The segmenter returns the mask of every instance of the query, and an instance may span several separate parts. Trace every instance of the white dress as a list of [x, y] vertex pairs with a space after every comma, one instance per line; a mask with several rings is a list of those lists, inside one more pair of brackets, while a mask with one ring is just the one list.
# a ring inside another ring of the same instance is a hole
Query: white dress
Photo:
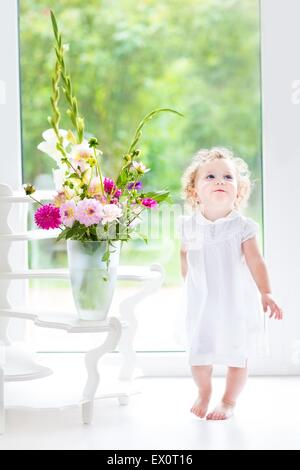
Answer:
[[234, 367], [245, 367], [247, 358], [259, 355], [266, 353], [266, 341], [264, 315], [258, 289], [246, 263], [242, 250], [242, 243], [258, 234], [259, 225], [251, 219], [240, 214], [237, 210], [233, 210], [230, 214], [213, 222], [205, 218], [199, 209], [192, 215], [178, 217], [178, 227], [183, 247], [187, 250], [188, 272], [183, 285], [183, 294], [182, 311], [185, 327], [185, 335], [180, 337], [189, 354], [189, 365], [221, 364]]

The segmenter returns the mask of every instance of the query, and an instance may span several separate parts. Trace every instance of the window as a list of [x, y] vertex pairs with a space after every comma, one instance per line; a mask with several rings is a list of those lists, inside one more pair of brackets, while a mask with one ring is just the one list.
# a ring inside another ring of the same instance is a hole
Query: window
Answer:
[[[23, 173], [24, 182], [31, 182], [41, 189], [52, 188], [52, 170], [55, 162], [37, 150], [43, 132], [48, 126], [47, 117], [50, 113], [50, 81], [54, 60], [53, 42], [49, 8], [55, 10], [63, 35], [63, 41], [69, 44], [68, 62], [81, 112], [85, 117], [87, 128], [99, 138], [105, 157], [105, 171], [113, 173], [118, 171], [121, 154], [127, 147], [137, 124], [148, 111], [160, 107], [171, 107], [183, 113], [183, 119], [163, 114], [147, 126], [142, 139], [143, 161], [153, 169], [145, 179], [150, 186], [169, 187], [175, 202], [180, 203], [180, 178], [191, 157], [199, 148], [217, 145], [228, 146], [248, 161], [256, 185], [246, 214], [262, 223], [261, 128], [259, 0], [205, 0], [133, 1], [91, 0], [84, 5], [76, 0], [49, 0], [46, 8], [44, 0], [23, 0], [19, 3], [21, 80]], [[150, 241], [148, 247], [138, 240], [123, 248], [121, 263], [126, 264], [161, 262], [166, 270], [166, 281], [160, 292], [145, 300], [138, 308], [139, 327], [135, 347], [141, 351], [181, 351], [173, 336], [174, 313], [177, 307], [180, 293], [180, 276], [178, 241], [168, 235]], [[73, 307], [69, 286], [62, 281], [39, 280], [30, 282], [30, 299], [37, 305], [43, 304], [56, 309]], [[31, 246], [29, 253], [31, 267], [56, 267], [67, 266], [65, 246], [49, 241], [42, 241]], [[74, 344], [62, 334], [42, 330], [35, 334], [39, 350], [66, 350], [84, 349], [89, 337], [80, 345], [77, 338]], [[124, 297], [134, 285], [120, 285], [117, 296]], [[62, 127], [69, 127], [68, 121], [63, 116]], [[53, 341], [53, 334], [57, 334], [57, 342]]]

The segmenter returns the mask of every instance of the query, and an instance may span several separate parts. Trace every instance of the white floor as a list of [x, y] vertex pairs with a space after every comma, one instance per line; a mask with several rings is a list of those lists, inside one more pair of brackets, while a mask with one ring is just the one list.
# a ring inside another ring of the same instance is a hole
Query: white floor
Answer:
[[[132, 396], [128, 406], [119, 406], [117, 399], [101, 399], [96, 402], [93, 425], [89, 426], [81, 424], [80, 409], [76, 407], [60, 410], [36, 410], [8, 409], [6, 413], [6, 433], [0, 437], [0, 449], [107, 449], [111, 450], [154, 449], [300, 449], [300, 377], [250, 377], [246, 388], [240, 399], [234, 418], [221, 422], [209, 422], [193, 416], [189, 410], [197, 392], [191, 378], [141, 378], [135, 380], [135, 386], [141, 392]], [[46, 406], [59, 400], [63, 403], [69, 398], [78, 394], [85, 380], [84, 369], [80, 358], [54, 358], [44, 355], [42, 362], [56, 370], [53, 376], [37, 381], [5, 384], [7, 402], [17, 395], [21, 405], [33, 400], [39, 405], [39, 401]], [[214, 380], [214, 392], [212, 403], [214, 404], [223, 391], [224, 379], [217, 376]], [[115, 371], [106, 369], [101, 376], [102, 386]]]

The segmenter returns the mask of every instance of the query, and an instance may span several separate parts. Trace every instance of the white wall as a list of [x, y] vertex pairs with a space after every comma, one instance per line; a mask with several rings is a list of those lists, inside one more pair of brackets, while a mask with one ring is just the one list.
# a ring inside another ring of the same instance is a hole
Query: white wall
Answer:
[[18, 27], [17, 0], [0, 0], [0, 143], [0, 178], [2, 183], [6, 183], [11, 185], [13, 189], [19, 189], [21, 182], [21, 159], [20, 114], [19, 83], [18, 38]]
[[[22, 183], [21, 132], [19, 80], [18, 9], [17, 0], [0, 0], [0, 182], [11, 186], [15, 190], [20, 190]], [[14, 243], [10, 251], [10, 264], [15, 269], [24, 269], [27, 264], [27, 248], [24, 242]], [[26, 300], [27, 281], [13, 281], [10, 286], [9, 299], [13, 306], [23, 305]], [[10, 213], [10, 225], [14, 231], [23, 231], [26, 221], [26, 205], [18, 204]], [[22, 339], [25, 323], [14, 320], [10, 322], [9, 332], [13, 338]]]
[[264, 199], [265, 258], [269, 267], [274, 296], [281, 304], [285, 312], [285, 318], [282, 324], [270, 321], [272, 359], [269, 365], [274, 372], [300, 372], [300, 218], [300, 122], [299, 85], [295, 80], [300, 80], [300, 0], [261, 0], [262, 62], [263, 133]]

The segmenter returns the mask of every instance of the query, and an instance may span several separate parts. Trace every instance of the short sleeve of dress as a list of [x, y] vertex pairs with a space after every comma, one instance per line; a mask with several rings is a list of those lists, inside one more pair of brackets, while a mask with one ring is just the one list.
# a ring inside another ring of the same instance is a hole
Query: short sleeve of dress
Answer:
[[242, 232], [241, 242], [245, 242], [247, 240], [256, 236], [258, 236], [259, 230], [259, 224], [254, 221], [250, 218], [245, 218], [243, 225]]

